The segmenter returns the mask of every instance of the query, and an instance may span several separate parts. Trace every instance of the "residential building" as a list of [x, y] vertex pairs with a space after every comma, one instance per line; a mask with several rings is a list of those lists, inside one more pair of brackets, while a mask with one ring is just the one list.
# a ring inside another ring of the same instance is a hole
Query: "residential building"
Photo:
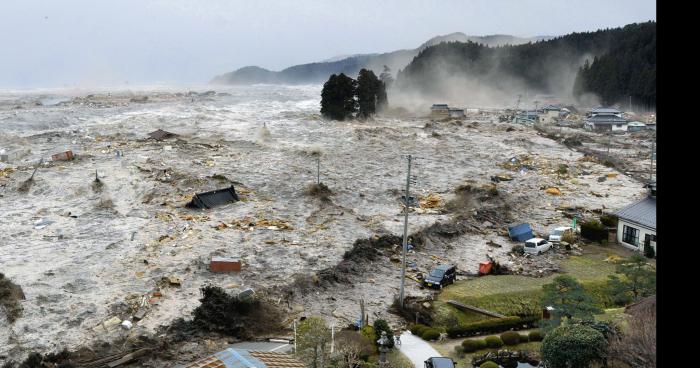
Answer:
[[189, 368], [306, 368], [306, 365], [292, 355], [283, 353], [268, 351], [254, 351], [245, 349], [229, 348], [210, 356], [180, 367]]
[[583, 127], [587, 130], [601, 132], [626, 132], [628, 129], [628, 120], [622, 117], [622, 112], [616, 108], [599, 107], [591, 110], [588, 114]]
[[450, 110], [447, 104], [433, 104], [431, 108], [431, 118], [435, 118], [439, 119], [444, 118], [449, 118], [450, 116]]
[[532, 124], [536, 123], [540, 121], [540, 115], [538, 111], [533, 110], [531, 111], [522, 111], [514, 117], [513, 123], [528, 124]]
[[656, 184], [649, 184], [649, 194], [644, 198], [616, 211], [614, 214], [618, 217], [617, 242], [628, 248], [643, 252], [645, 244], [649, 244], [656, 252]]
[[627, 124], [627, 131], [630, 132], [634, 132], [639, 131], [646, 130], [646, 124], [643, 123], [638, 121], [632, 121]]
[[554, 105], [545, 105], [541, 110], [540, 121], [546, 124], [553, 124], [557, 122], [560, 118], [562, 111], [561, 107]]
[[449, 116], [452, 118], [464, 118], [466, 117], [465, 113], [463, 109], [451, 108], [449, 108]]

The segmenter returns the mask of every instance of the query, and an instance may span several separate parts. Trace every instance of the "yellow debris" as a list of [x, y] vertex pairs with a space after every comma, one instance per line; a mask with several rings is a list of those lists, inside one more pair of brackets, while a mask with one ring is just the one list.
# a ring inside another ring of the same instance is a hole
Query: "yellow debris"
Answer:
[[614, 178], [618, 176], [618, 173], [608, 173], [607, 176], [609, 178]]
[[558, 188], [554, 187], [550, 187], [545, 190], [546, 193], [554, 195], [560, 195], [562, 194], [560, 190]]
[[433, 194], [431, 193], [426, 196], [422, 197], [419, 198], [419, 202], [420, 208], [424, 209], [429, 208], [438, 208], [442, 205], [442, 200], [437, 194]]
[[15, 169], [11, 167], [8, 167], [4, 169], [0, 169], [0, 179], [1, 177], [10, 176], [8, 175], [15, 171]]

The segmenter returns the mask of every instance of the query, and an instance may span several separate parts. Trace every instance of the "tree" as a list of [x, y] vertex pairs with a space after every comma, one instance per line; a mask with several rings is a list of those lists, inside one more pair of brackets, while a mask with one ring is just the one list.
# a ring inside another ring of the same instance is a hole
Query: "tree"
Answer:
[[608, 344], [602, 333], [588, 326], [578, 325], [565, 325], [558, 327], [546, 335], [541, 346], [541, 354], [548, 367], [555, 368], [588, 368], [593, 362], [605, 360], [607, 354], [606, 348]]
[[642, 303], [635, 312], [631, 313], [631, 317], [627, 321], [627, 327], [623, 333], [618, 333], [611, 338], [610, 349], [610, 356], [627, 364], [632, 367], [656, 367], [656, 307], [655, 303]]
[[627, 260], [619, 262], [616, 268], [616, 273], [621, 274], [622, 278], [618, 275], [609, 275], [608, 286], [615, 302], [622, 304], [626, 304], [632, 301], [636, 301], [641, 297], [648, 296], [654, 294], [656, 290], [656, 273], [648, 263], [645, 257], [639, 254], [635, 254]]
[[394, 80], [391, 73], [391, 69], [386, 65], [383, 66], [383, 71], [380, 75], [379, 78], [384, 84], [386, 88], [387, 89], [391, 88], [391, 84], [392, 84]]
[[297, 329], [297, 354], [302, 360], [306, 362], [309, 367], [316, 368], [324, 368], [328, 360], [331, 340], [331, 332], [326, 324], [324, 319], [320, 317], [309, 317], [300, 323]]
[[357, 97], [359, 108], [358, 117], [367, 118], [375, 114], [377, 110], [377, 103], [384, 104], [386, 100], [386, 95], [384, 85], [376, 76], [372, 71], [364, 68], [360, 70], [357, 80]]
[[334, 74], [330, 76], [329, 80], [324, 84], [321, 95], [321, 113], [324, 117], [336, 120], [344, 120], [352, 117], [357, 110], [357, 102], [355, 98], [357, 86], [357, 82], [351, 78], [342, 73], [338, 75]]
[[374, 347], [373, 343], [359, 332], [348, 330], [342, 330], [337, 333], [335, 343], [337, 355], [335, 357], [337, 368], [353, 368], [358, 366], [361, 361], [365, 360], [374, 353]]
[[[378, 340], [381, 336], [382, 331], [385, 331], [389, 342], [388, 347], [393, 349], [394, 345], [394, 338], [393, 333], [390, 327], [386, 321], [382, 319], [377, 319], [374, 324], [374, 330]], [[373, 342], [376, 344], [376, 341]]]
[[543, 286], [544, 294], [541, 300], [542, 307], [552, 306], [554, 309], [551, 314], [551, 318], [549, 322], [545, 323], [545, 329], [550, 329], [559, 325], [563, 316], [570, 320], [573, 318], [584, 320], [593, 320], [594, 314], [603, 313], [594, 303], [593, 299], [585, 290], [582, 285], [574, 277], [567, 275], [560, 275], [555, 278], [552, 283]]

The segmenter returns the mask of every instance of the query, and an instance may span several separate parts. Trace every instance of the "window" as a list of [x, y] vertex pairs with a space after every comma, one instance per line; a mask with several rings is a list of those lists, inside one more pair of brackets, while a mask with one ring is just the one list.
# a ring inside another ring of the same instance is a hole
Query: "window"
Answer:
[[634, 228], [626, 225], [623, 225], [623, 242], [627, 243], [632, 245], [639, 246], [639, 229]]

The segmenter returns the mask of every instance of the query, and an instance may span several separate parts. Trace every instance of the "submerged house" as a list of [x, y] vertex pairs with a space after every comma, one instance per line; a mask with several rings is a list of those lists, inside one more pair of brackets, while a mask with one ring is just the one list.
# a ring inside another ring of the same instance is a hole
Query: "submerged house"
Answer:
[[438, 119], [451, 117], [450, 116], [450, 110], [447, 104], [433, 104], [431, 108], [431, 112], [430, 117]]
[[644, 198], [618, 210], [614, 214], [618, 217], [617, 242], [628, 248], [642, 252], [646, 244], [652, 247], [656, 252], [656, 184], [649, 184], [649, 194]]
[[465, 118], [466, 116], [464, 110], [465, 109], [449, 108], [449, 116], [452, 118]]
[[156, 140], [163, 140], [173, 138], [178, 136], [177, 134], [166, 131], [159, 129], [157, 130], [147, 134], [152, 138]]
[[531, 124], [538, 123], [540, 120], [540, 114], [536, 111], [532, 110], [534, 111], [524, 111], [516, 115], [513, 121], [514, 123], [525, 124]]
[[554, 124], [561, 118], [562, 108], [556, 105], [546, 105], [540, 110], [541, 112], [540, 121], [546, 124]]
[[601, 132], [627, 132], [629, 121], [622, 117], [622, 113], [619, 109], [600, 107], [594, 109], [589, 112], [585, 121], [584, 126], [586, 130]]

